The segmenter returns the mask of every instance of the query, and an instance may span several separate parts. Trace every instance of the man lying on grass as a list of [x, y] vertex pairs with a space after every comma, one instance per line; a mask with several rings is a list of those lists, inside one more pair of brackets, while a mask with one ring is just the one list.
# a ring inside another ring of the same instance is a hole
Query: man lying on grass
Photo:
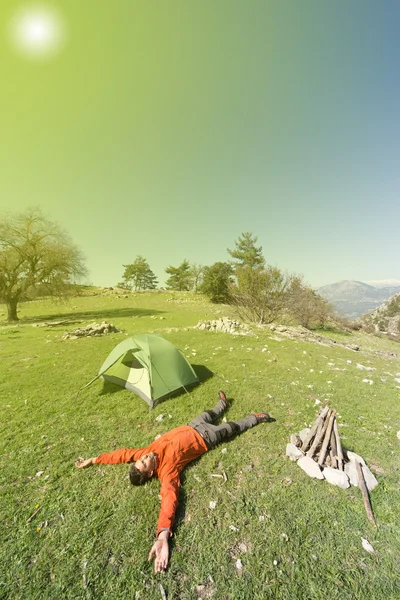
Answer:
[[153, 476], [158, 477], [161, 483], [161, 505], [158, 523], [157, 538], [150, 551], [149, 560], [155, 557], [155, 573], [164, 571], [168, 565], [169, 553], [168, 539], [172, 534], [172, 529], [177, 508], [180, 483], [180, 473], [188, 463], [197, 458], [209, 450], [260, 423], [274, 420], [266, 413], [253, 414], [236, 422], [229, 422], [218, 425], [211, 424], [229, 407], [229, 403], [224, 392], [218, 391], [219, 401], [213, 410], [206, 411], [196, 418], [188, 425], [178, 427], [164, 434], [145, 448], [121, 449], [84, 460], [79, 460], [75, 463], [78, 468], [85, 468], [94, 464], [105, 464], [134, 463], [130, 470], [130, 480], [133, 485], [142, 485]]

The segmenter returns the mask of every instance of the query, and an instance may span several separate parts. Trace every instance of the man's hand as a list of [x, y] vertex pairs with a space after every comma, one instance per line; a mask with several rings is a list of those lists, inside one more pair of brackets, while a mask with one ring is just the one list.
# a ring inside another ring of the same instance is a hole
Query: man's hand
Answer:
[[85, 459], [81, 458], [75, 462], [75, 466], [78, 468], [85, 468], [90, 466], [93, 464], [95, 464], [95, 458], [93, 458]]
[[155, 573], [162, 572], [166, 569], [168, 565], [169, 555], [169, 548], [168, 541], [169, 533], [166, 531], [162, 531], [159, 535], [159, 537], [153, 545], [149, 554], [149, 562], [154, 556], [155, 558], [154, 569]]

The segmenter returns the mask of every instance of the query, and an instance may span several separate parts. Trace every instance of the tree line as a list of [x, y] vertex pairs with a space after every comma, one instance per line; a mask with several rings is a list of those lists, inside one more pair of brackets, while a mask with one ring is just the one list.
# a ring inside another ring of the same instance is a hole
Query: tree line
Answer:
[[[166, 290], [191, 291], [204, 294], [214, 303], [224, 303], [234, 306], [239, 316], [247, 320], [261, 324], [269, 323], [283, 315], [307, 327], [320, 325], [333, 316], [333, 308], [304, 282], [301, 276], [284, 272], [277, 267], [267, 264], [262, 252], [262, 247], [257, 245], [257, 237], [250, 232], [244, 232], [236, 240], [232, 249], [226, 249], [230, 259], [207, 266], [191, 264], [185, 259], [177, 266], [169, 265], [165, 270], [168, 276], [165, 284]], [[9, 322], [18, 320], [17, 307], [19, 302], [43, 294], [63, 296], [76, 281], [82, 280], [87, 274], [84, 258], [80, 250], [58, 224], [46, 219], [39, 209], [29, 209], [23, 213], [0, 218], [0, 299], [6, 303]], [[158, 279], [144, 257], [138, 254], [133, 263], [123, 265], [124, 270], [119, 287], [135, 291], [157, 289]]]
[[[323, 325], [328, 319], [334, 317], [334, 310], [326, 301], [304, 282], [302, 276], [285, 272], [275, 266], [267, 264], [262, 252], [262, 247], [257, 245], [257, 237], [250, 232], [243, 232], [235, 242], [233, 249], [227, 249], [230, 260], [217, 262], [210, 266], [192, 265], [185, 258], [179, 266], [168, 266], [165, 270], [169, 277], [165, 283], [166, 289], [176, 291], [193, 291], [205, 294], [214, 303], [232, 304], [241, 318], [261, 324], [269, 323], [283, 315], [290, 318], [306, 327]], [[144, 258], [139, 255], [132, 264], [126, 265], [122, 281], [118, 285], [126, 289], [144, 290], [157, 288], [157, 279]]]

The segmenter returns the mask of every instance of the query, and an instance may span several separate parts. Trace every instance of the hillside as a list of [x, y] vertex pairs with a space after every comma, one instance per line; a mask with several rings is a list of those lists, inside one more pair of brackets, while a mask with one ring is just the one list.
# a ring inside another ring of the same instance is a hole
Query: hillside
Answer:
[[360, 281], [344, 280], [335, 283], [320, 287], [317, 291], [323, 297], [330, 302], [339, 313], [351, 319], [355, 319], [375, 309], [389, 298], [400, 291], [400, 286], [393, 285], [376, 287]]
[[400, 293], [397, 293], [377, 308], [361, 318], [361, 322], [368, 326], [369, 325], [373, 327], [376, 333], [382, 333], [400, 341]]
[[[233, 315], [229, 306], [214, 305], [190, 293], [112, 294], [113, 290], [96, 290], [96, 295], [75, 297], [65, 304], [43, 299], [20, 304], [19, 324], [0, 323], [0, 385], [2, 405], [0, 416], [0, 520], [2, 524], [0, 598], [8, 599], [68, 600], [74, 598], [104, 600], [160, 600], [164, 595], [171, 600], [274, 598], [281, 600], [356, 600], [397, 598], [399, 588], [398, 559], [400, 555], [399, 495], [400, 364], [398, 343], [362, 332], [314, 331], [280, 325], [250, 328], [237, 335], [196, 327], [198, 323]], [[160, 486], [156, 479], [137, 489], [130, 486], [127, 465], [100, 465], [81, 471], [73, 465], [79, 457], [88, 458], [114, 449], [144, 446], [168, 430], [191, 421], [199, 413], [214, 406], [221, 387], [233, 402], [226, 415], [231, 422], [253, 412], [268, 411], [277, 421], [260, 425], [200, 457], [184, 471], [178, 512], [171, 544], [171, 563], [166, 574], [155, 574], [148, 557], [157, 526]], [[98, 380], [77, 395], [77, 391], [95, 376], [108, 353], [130, 334], [158, 332], [184, 352], [202, 383], [159, 404], [151, 411], [143, 400], [121, 387]], [[370, 497], [378, 528], [368, 522], [359, 488], [342, 489], [310, 477], [284, 454], [291, 435], [311, 425], [324, 402], [336, 409], [342, 446], [361, 455], [379, 482]], [[106, 319], [120, 331], [103, 335], [65, 339], [64, 334]], [[375, 552], [366, 552], [362, 539], [369, 541]]]

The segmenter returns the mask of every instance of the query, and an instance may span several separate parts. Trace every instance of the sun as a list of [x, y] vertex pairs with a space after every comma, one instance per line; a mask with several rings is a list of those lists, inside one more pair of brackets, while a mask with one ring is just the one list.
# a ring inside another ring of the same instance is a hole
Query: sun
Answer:
[[9, 33], [10, 39], [14, 47], [19, 53], [28, 58], [35, 59], [47, 59], [52, 57], [58, 53], [64, 45], [66, 37], [66, 30], [65, 23], [60, 13], [53, 7], [49, 5], [36, 5], [22, 6], [14, 15], [9, 26]]

